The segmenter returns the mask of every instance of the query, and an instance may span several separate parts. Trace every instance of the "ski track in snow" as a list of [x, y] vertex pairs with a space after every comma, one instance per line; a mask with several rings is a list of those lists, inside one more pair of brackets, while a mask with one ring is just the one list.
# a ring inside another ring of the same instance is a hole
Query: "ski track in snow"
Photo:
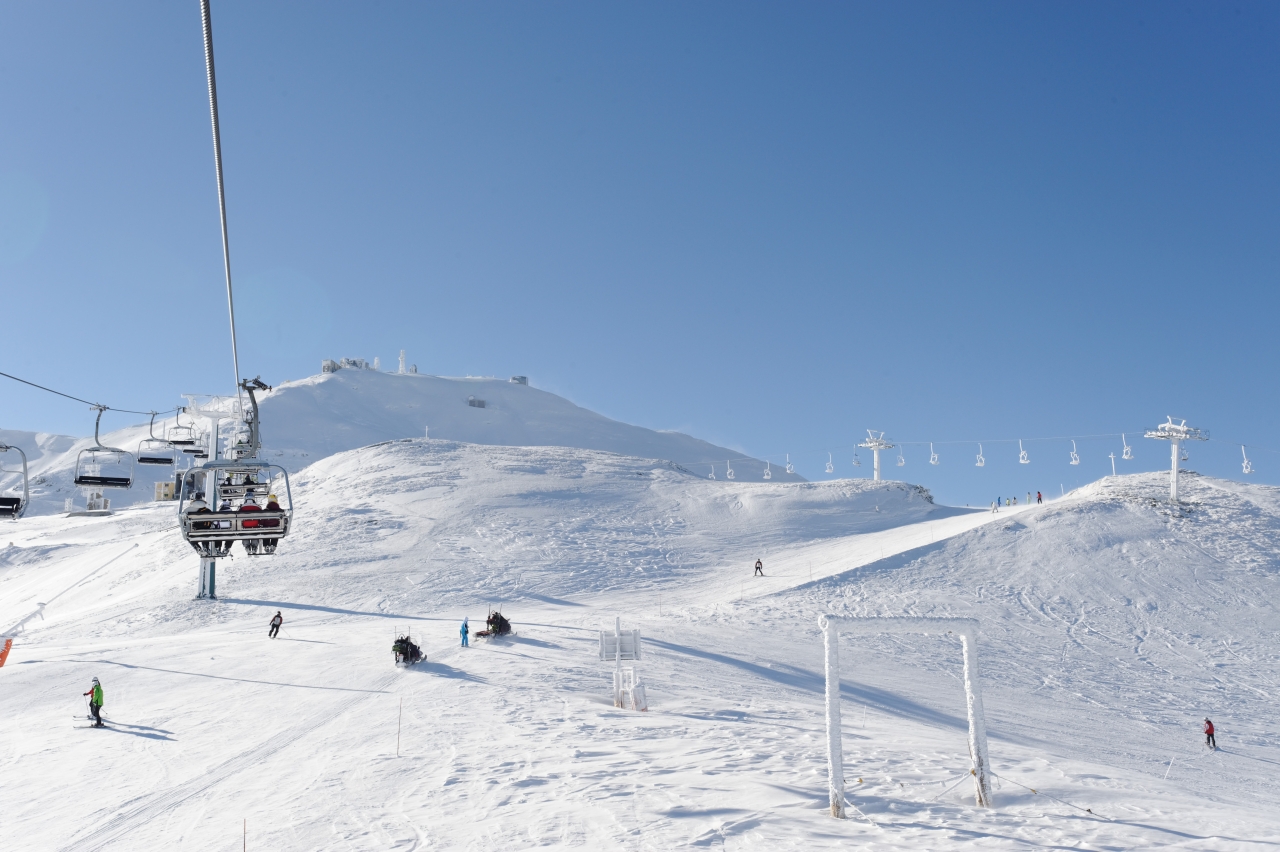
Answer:
[[[991, 513], [939, 508], [905, 484], [712, 482], [660, 463], [588, 450], [498, 447], [419, 439], [342, 452], [297, 474], [298, 528], [274, 557], [221, 562], [218, 603], [191, 601], [197, 564], [164, 505], [132, 508], [105, 519], [28, 518], [10, 528], [14, 546], [0, 550], [0, 625], [14, 624], [59, 594], [22, 632], [0, 677], [0, 844], [7, 848], [159, 849], [232, 846], [246, 818], [250, 847], [299, 849], [681, 848], [792, 849], [854, 845], [872, 848], [1276, 849], [1280, 844], [1280, 758], [1273, 718], [1280, 662], [1275, 646], [1280, 491], [1187, 476], [1188, 505], [1173, 511], [1158, 499], [1165, 480], [1155, 475], [1109, 478], [1048, 505]], [[843, 640], [844, 735], [850, 820], [827, 817], [820, 614], [978, 617], [996, 808], [972, 807], [958, 643], [939, 637], [851, 636]], [[596, 630], [611, 628], [614, 614], [644, 632], [649, 714], [612, 708], [609, 666], [596, 661]], [[92, 674], [104, 680], [111, 731], [72, 731], [65, 719]], [[456, 627], [465, 613], [478, 627], [491, 603], [511, 615], [517, 635], [458, 649]], [[429, 658], [411, 670], [391, 668], [390, 638], [409, 627]], [[1220, 752], [1202, 751], [1197, 720], [1207, 714], [1219, 725]], [[266, 621], [277, 608], [286, 614], [281, 640], [266, 640]], [[751, 577], [754, 558], [764, 558], [765, 578]]]

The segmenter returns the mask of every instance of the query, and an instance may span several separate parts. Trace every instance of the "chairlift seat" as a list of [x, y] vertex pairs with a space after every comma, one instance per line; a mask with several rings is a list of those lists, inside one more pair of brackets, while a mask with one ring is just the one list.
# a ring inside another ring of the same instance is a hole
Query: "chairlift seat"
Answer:
[[0, 517], [16, 517], [20, 514], [20, 510], [22, 506], [22, 498], [16, 497], [0, 497]]
[[81, 475], [74, 478], [74, 484], [79, 487], [122, 488], [130, 488], [132, 483], [132, 477], [114, 476]]

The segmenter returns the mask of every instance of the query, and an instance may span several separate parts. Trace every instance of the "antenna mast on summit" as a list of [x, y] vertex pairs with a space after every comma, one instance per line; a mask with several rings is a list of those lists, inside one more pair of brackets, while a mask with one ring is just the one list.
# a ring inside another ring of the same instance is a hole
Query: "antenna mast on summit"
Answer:
[[1184, 419], [1175, 425], [1169, 415], [1165, 424], [1161, 424], [1154, 430], [1147, 431], [1144, 437], [1169, 441], [1171, 445], [1171, 463], [1170, 500], [1174, 503], [1178, 503], [1178, 479], [1180, 455], [1179, 449], [1181, 442], [1195, 440], [1205, 441], [1209, 439], [1208, 431], [1186, 426]]
[[868, 439], [858, 445], [859, 447], [872, 450], [873, 454], [873, 481], [878, 481], [881, 479], [880, 467], [880, 451], [892, 449], [895, 445], [884, 439], [882, 431], [878, 435], [871, 430], [867, 430]]

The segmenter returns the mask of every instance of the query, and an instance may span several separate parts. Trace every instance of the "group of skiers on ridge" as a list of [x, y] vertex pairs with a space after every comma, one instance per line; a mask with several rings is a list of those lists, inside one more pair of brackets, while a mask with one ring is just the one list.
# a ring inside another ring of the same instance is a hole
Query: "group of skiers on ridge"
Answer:
[[[990, 509], [992, 513], [997, 513], [1003, 502], [1004, 507], [1018, 506], [1018, 498], [1015, 496], [1011, 497], [998, 498], [991, 503]], [[1036, 491], [1035, 502], [1038, 505], [1043, 504], [1043, 498], [1041, 492]], [[1027, 505], [1031, 505], [1031, 493], [1028, 491], [1026, 497]]]

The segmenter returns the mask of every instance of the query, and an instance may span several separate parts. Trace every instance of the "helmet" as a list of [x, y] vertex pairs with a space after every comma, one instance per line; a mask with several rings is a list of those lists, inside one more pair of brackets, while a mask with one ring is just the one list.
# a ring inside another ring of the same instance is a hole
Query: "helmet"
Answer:
[[274, 494], [269, 494], [268, 496], [268, 500], [271, 501], [276, 501], [278, 497]]
[[96, 677], [92, 678], [92, 684], [98, 685], [100, 680]]

